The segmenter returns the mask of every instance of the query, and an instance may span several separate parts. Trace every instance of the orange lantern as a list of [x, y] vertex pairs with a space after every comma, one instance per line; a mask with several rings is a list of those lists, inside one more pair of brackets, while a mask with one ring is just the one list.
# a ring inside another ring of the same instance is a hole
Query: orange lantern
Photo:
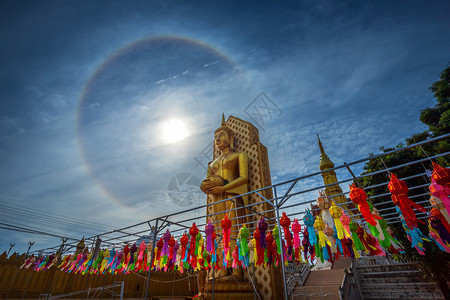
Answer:
[[318, 207], [322, 209], [323, 210], [327, 210], [329, 209], [331, 205], [331, 201], [327, 195], [326, 195], [324, 191], [319, 191], [320, 196], [317, 199], [317, 203]]

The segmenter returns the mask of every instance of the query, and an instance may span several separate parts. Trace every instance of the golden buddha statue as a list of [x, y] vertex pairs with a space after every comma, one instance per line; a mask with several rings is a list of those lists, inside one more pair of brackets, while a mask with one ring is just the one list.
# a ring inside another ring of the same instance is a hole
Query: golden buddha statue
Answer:
[[[234, 152], [234, 133], [232, 129], [226, 126], [225, 120], [223, 115], [222, 120], [222, 125], [215, 132], [215, 137], [214, 144], [220, 151], [220, 156], [208, 165], [206, 179], [202, 181], [200, 188], [206, 194], [212, 194], [215, 202], [248, 192], [248, 156], [246, 152]], [[220, 203], [215, 206], [214, 212], [219, 212], [235, 208], [234, 201]], [[238, 202], [237, 207], [243, 206], [248, 204], [248, 197], [237, 197]], [[228, 212], [230, 219], [232, 219], [232, 212]]]
[[[226, 126], [224, 116], [222, 116], [222, 124], [215, 132], [214, 146], [220, 151], [220, 155], [212, 162], [208, 166], [206, 179], [202, 181], [200, 188], [205, 194], [212, 195], [213, 203], [248, 192], [248, 182], [249, 178], [248, 171], [248, 155], [244, 152], [234, 152], [234, 145], [235, 135], [233, 130]], [[226, 211], [232, 223], [232, 235], [236, 237], [240, 226], [245, 222], [245, 212], [241, 207], [248, 204], [248, 194], [234, 199], [213, 205], [213, 212], [218, 213]], [[225, 213], [212, 216], [213, 221], [221, 221]], [[237, 242], [232, 238], [230, 248], [233, 249]]]

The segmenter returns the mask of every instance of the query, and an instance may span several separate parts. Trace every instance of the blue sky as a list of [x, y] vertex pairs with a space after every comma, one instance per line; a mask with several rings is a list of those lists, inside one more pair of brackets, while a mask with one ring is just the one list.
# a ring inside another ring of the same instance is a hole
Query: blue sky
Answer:
[[[450, 61], [449, 2], [445, 1], [287, 1], [281, 2], [247, 1], [0, 1], [0, 162], [0, 203], [26, 210], [86, 221], [92, 231], [128, 225], [180, 209], [168, 195], [168, 184], [178, 174], [189, 173], [202, 180], [206, 171], [194, 161], [213, 139], [213, 131], [219, 124], [222, 112], [251, 121], [245, 110], [262, 91], [281, 109], [265, 119], [260, 129], [261, 141], [268, 147], [273, 183], [318, 171], [319, 152], [315, 137], [318, 133], [330, 158], [337, 164], [362, 158], [384, 146], [393, 146], [426, 127], [417, 120], [421, 110], [435, 103], [428, 88]], [[14, 250], [26, 251], [27, 241], [36, 241], [35, 248], [56, 245], [59, 239], [0, 229], [0, 252], [7, 250], [10, 242], [16, 242]], [[163, 133], [165, 124], [171, 120], [178, 120], [185, 124], [186, 138], [172, 143]], [[3, 209], [0, 220], [18, 225], [44, 227], [19, 218]], [[73, 232], [60, 225], [55, 231], [81, 237], [83, 230]]]

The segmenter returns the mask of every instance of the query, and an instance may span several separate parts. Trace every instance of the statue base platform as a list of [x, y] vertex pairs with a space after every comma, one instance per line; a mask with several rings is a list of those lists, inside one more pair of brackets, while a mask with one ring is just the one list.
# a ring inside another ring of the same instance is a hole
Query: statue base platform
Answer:
[[[253, 300], [255, 296], [254, 294], [255, 292], [252, 283], [249, 281], [239, 281], [232, 277], [225, 280], [216, 279], [214, 283], [214, 300], [228, 299]], [[212, 299], [212, 279], [209, 279], [207, 283], [206, 290], [206, 294], [202, 295], [202, 299]]]

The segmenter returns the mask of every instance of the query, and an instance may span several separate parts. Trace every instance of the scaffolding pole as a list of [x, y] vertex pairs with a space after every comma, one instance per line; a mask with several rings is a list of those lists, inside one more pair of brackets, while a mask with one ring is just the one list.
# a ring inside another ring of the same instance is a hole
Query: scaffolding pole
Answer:
[[154, 228], [151, 228], [153, 235], [154, 233], [153, 240], [153, 244], [151, 258], [149, 264], [149, 269], [147, 278], [146, 282], [145, 291], [145, 295], [144, 299], [147, 300], [148, 298], [148, 291], [150, 278], [151, 274], [151, 270], [154, 257], [154, 253], [156, 244], [157, 233], [158, 225], [158, 219], [156, 219], [156, 223]]

